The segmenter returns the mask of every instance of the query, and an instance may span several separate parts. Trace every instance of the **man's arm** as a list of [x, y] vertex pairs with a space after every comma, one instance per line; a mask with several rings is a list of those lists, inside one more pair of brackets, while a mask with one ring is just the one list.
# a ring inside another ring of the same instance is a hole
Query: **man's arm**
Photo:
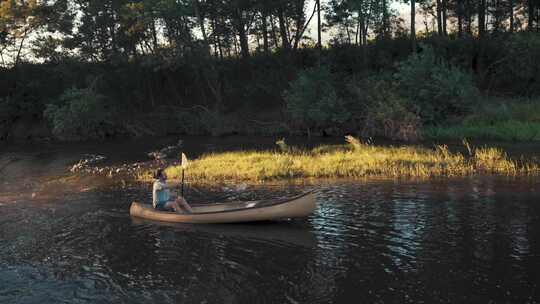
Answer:
[[159, 182], [154, 182], [153, 186], [153, 190], [156, 191], [156, 190], [158, 191], [163, 190], [163, 185]]
[[182, 182], [174, 181], [167, 181], [167, 187], [170, 189], [172, 189], [180, 187], [181, 183]]

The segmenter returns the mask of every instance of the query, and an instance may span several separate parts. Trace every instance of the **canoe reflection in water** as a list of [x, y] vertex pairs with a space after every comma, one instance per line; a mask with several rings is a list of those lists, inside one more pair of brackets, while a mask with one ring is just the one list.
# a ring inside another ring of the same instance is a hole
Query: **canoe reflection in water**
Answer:
[[248, 223], [226, 224], [215, 224], [201, 225], [185, 223], [159, 222], [135, 217], [131, 217], [133, 226], [151, 226], [166, 227], [174, 232], [191, 233], [202, 233], [217, 236], [221, 236], [229, 238], [234, 238], [246, 240], [276, 243], [281, 243], [308, 248], [313, 248], [317, 246], [317, 240], [313, 232], [312, 224], [307, 220], [302, 219], [298, 220], [274, 221], [263, 221]]

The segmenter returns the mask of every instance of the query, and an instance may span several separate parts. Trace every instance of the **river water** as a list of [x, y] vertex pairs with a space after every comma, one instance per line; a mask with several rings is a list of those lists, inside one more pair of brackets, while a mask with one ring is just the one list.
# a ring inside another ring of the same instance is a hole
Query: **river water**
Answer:
[[[317, 189], [317, 211], [307, 219], [274, 223], [219, 225], [162, 224], [129, 218], [130, 201], [150, 199], [149, 185], [126, 182], [103, 182], [97, 179], [70, 180], [43, 185], [52, 175], [59, 175], [88, 148], [71, 150], [49, 147], [45, 149], [9, 148], [1, 151], [0, 221], [0, 303], [368, 303], [539, 303], [540, 296], [540, 180], [533, 178], [480, 177], [423, 181], [363, 180], [311, 181], [257, 185], [238, 188], [225, 186], [189, 189], [188, 200], [199, 202], [278, 197], [290, 195], [309, 189]], [[131, 150], [119, 159], [142, 157]], [[112, 148], [98, 151], [111, 153], [119, 148]]]

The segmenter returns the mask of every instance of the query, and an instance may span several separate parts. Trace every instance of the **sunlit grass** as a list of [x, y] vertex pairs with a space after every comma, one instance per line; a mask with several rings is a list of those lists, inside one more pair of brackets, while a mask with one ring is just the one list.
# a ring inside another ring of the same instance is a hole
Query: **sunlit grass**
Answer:
[[[469, 148], [470, 155], [450, 152], [446, 146], [438, 146], [433, 149], [413, 146], [395, 147], [383, 147], [353, 142], [346, 145], [323, 146], [309, 150], [291, 149], [287, 151], [249, 151], [214, 153], [205, 155], [191, 162], [187, 172], [192, 182], [258, 181], [298, 178], [359, 178], [363, 177], [414, 178], [425, 178], [447, 176], [467, 176], [481, 174], [513, 175], [531, 175], [540, 173], [539, 164], [532, 162], [518, 162], [509, 158], [504, 151], [496, 148]], [[181, 167], [172, 166], [165, 169], [170, 179], [178, 179], [181, 175]], [[141, 179], [150, 180], [151, 173], [147, 172], [141, 175]]]

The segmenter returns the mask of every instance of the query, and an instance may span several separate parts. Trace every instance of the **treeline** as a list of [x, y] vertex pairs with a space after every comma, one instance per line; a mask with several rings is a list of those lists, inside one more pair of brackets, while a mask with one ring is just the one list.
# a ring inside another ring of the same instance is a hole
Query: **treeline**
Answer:
[[[467, 95], [467, 101], [455, 101], [460, 87], [508, 96], [533, 96], [539, 94], [540, 0], [463, 0], [409, 1], [411, 19], [404, 21], [388, 0], [295, 1], [231, 0], [212, 1], [192, 0], [83, 0], [25, 1], [7, 0], [0, 2], [0, 138], [6, 138], [18, 122], [41, 121], [48, 124], [57, 138], [68, 139], [100, 138], [124, 134], [136, 135], [172, 133], [217, 134], [247, 131], [259, 133], [302, 132], [337, 133], [370, 129], [366, 125], [373, 125], [375, 100], [381, 99], [390, 105], [397, 100], [408, 100], [386, 108], [401, 108], [409, 113], [417, 125], [435, 124], [467, 113], [477, 99]], [[446, 82], [440, 85], [438, 93], [429, 88], [434, 99], [404, 94], [405, 82], [412, 93], [430, 81], [444, 78]], [[420, 63], [441, 67], [438, 71], [427, 69], [406, 73], [404, 64]], [[466, 103], [467, 107], [437, 106], [434, 102], [447, 102]], [[374, 86], [394, 96], [375, 96]], [[414, 19], [424, 20], [424, 28], [415, 28]], [[406, 140], [414, 135], [397, 136], [398, 131], [385, 132]], [[436, 79], [431, 78], [436, 71], [441, 76]]]
[[[92, 62], [115, 61], [129, 61], [141, 56], [155, 55], [163, 60], [188, 56], [192, 53], [204, 53], [221, 58], [235, 56], [247, 57], [256, 52], [270, 52], [278, 49], [295, 50], [304, 45], [314, 45], [319, 42], [306, 37], [309, 24], [313, 21], [319, 32], [331, 30], [330, 44], [346, 44], [367, 45], [369, 40], [408, 35], [419, 32], [425, 36], [435, 31], [438, 35], [477, 36], [482, 38], [485, 34], [521, 31], [540, 31], [540, 0], [432, 0], [402, 1], [411, 4], [410, 30], [405, 28], [405, 22], [398, 11], [391, 10], [391, 0], [331, 0], [327, 2], [299, 0], [121, 0], [59, 0], [37, 1], [3, 0], [0, 5], [0, 53], [4, 67], [10, 67], [25, 59], [33, 59], [48, 62], [57, 62], [71, 58]], [[415, 18], [422, 18], [425, 28], [415, 29]], [[322, 13], [326, 18], [326, 22], [320, 23]]]

